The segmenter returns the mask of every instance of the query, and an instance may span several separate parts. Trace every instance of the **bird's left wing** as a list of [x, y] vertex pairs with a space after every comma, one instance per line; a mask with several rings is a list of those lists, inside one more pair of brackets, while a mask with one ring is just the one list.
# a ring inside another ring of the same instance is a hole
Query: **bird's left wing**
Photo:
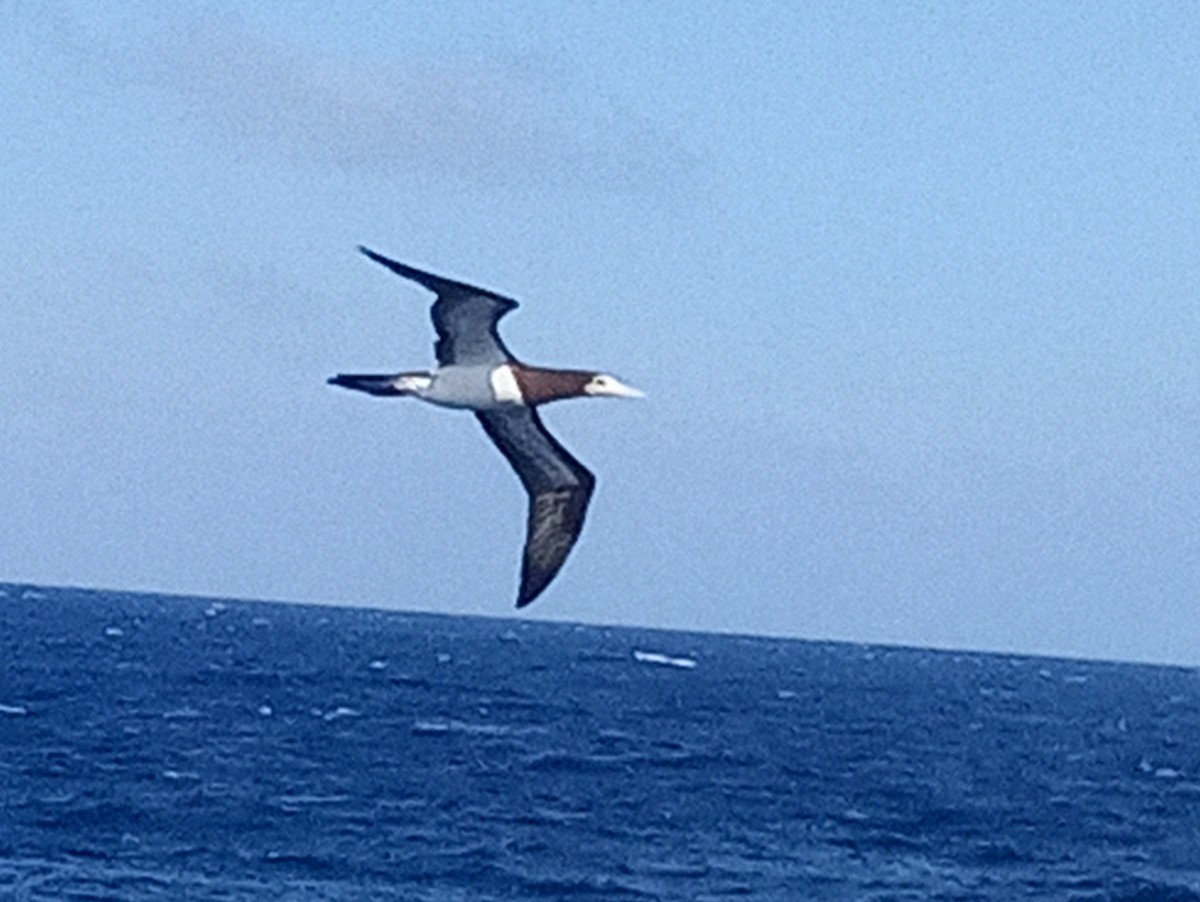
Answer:
[[545, 428], [535, 409], [529, 406], [476, 411], [476, 416], [486, 432], [512, 466], [529, 495], [528, 521], [517, 607], [523, 607], [532, 602], [547, 586], [562, 567], [581, 530], [595, 482], [593, 474], [567, 451]]

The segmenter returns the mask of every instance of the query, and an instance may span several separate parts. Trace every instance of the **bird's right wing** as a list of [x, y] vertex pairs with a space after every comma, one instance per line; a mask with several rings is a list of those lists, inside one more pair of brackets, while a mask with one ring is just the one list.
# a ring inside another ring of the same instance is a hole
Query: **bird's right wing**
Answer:
[[362, 253], [401, 276], [422, 285], [438, 296], [431, 309], [431, 315], [438, 337], [434, 348], [439, 366], [505, 363], [513, 358], [498, 335], [497, 324], [504, 315], [519, 306], [516, 301], [485, 289], [449, 279], [400, 263], [361, 246]]

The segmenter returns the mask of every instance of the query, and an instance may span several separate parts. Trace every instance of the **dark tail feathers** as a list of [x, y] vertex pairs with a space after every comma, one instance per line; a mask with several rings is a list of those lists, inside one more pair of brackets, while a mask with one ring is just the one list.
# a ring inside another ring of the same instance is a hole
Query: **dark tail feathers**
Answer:
[[376, 396], [391, 397], [411, 394], [410, 391], [400, 389], [396, 386], [397, 374], [338, 374], [326, 380], [329, 384], [367, 393]]

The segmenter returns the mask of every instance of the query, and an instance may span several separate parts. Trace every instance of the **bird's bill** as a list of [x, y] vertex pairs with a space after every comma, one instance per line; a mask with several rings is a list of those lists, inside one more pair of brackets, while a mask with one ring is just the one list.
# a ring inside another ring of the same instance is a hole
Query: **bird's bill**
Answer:
[[646, 393], [636, 388], [623, 383], [618, 383], [616, 388], [613, 394], [618, 397], [637, 398], [644, 398]]

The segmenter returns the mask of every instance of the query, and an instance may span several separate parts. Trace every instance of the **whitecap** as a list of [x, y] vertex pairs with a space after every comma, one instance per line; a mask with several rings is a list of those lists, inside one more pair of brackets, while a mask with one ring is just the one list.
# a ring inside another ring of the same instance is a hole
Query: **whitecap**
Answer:
[[282, 795], [279, 800], [281, 805], [289, 807], [298, 807], [308, 805], [325, 805], [340, 804], [350, 800], [351, 796], [347, 794], [318, 795], [311, 794]]
[[347, 717], [357, 718], [361, 716], [361, 712], [352, 708], [344, 706], [340, 706], [331, 711], [324, 713], [323, 717], [326, 722]]
[[197, 719], [203, 716], [202, 712], [190, 706], [186, 706], [182, 708], [170, 710], [162, 714], [163, 719], [171, 720], [182, 719]]
[[501, 724], [475, 724], [453, 720], [449, 724], [452, 730], [468, 734], [487, 736], [503, 736], [514, 732], [512, 727]]
[[13, 716], [24, 716], [28, 714], [28, 709], [23, 706], [15, 705], [0, 704], [0, 715]]
[[105, 627], [104, 635], [108, 637], [120, 637], [124, 635], [124, 630], [119, 627], [113, 626]]
[[375, 670], [377, 671], [386, 669], [387, 665], [387, 661], [382, 659], [372, 659], [368, 665], [369, 669]]
[[172, 781], [192, 781], [201, 779], [199, 773], [191, 771], [178, 771], [170, 769], [162, 771], [162, 778]]
[[544, 733], [545, 729], [537, 726], [517, 727], [501, 724], [483, 724], [466, 722], [455, 719], [445, 720], [415, 720], [412, 730], [414, 735], [440, 736], [452, 732], [472, 735], [493, 737], [532, 733]]
[[683, 657], [673, 657], [657, 652], [648, 652], [634, 649], [633, 656], [637, 662], [686, 669], [694, 669], [698, 664], [695, 659]]

